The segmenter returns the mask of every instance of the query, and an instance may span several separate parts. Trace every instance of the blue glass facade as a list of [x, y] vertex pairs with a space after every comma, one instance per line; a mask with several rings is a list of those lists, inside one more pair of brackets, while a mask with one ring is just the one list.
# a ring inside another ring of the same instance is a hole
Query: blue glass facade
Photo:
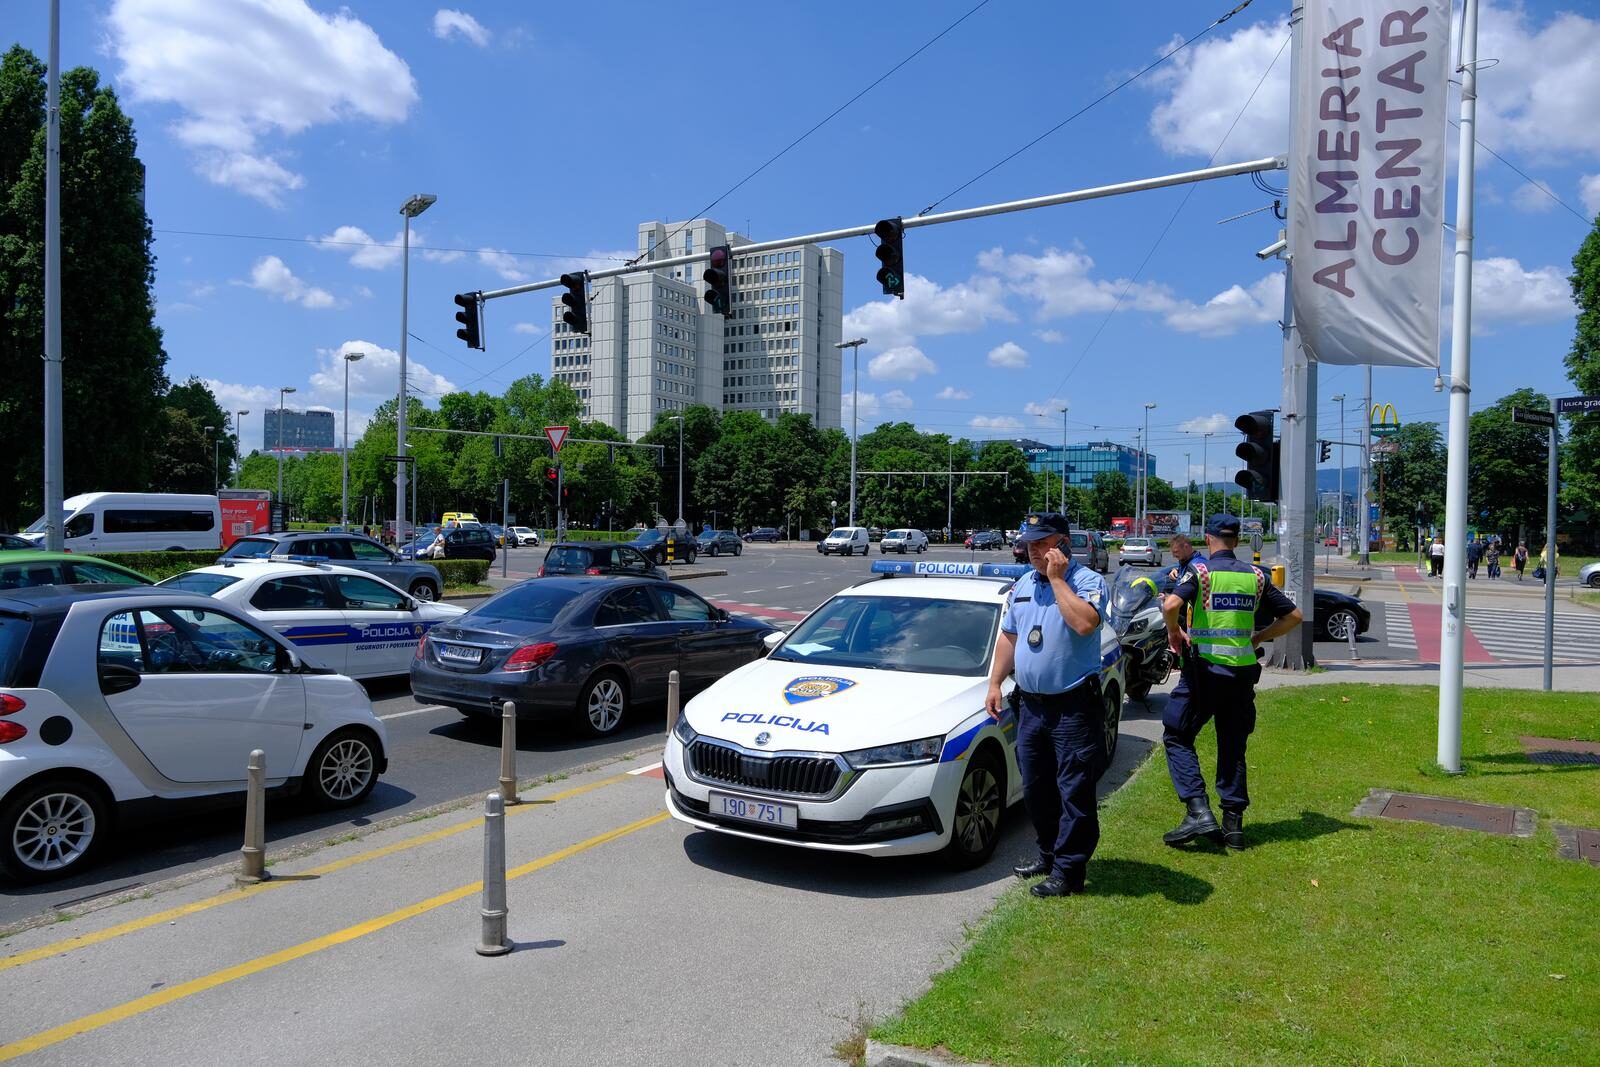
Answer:
[[[1096, 475], [1103, 472], [1120, 472], [1132, 485], [1138, 473], [1140, 452], [1135, 448], [1115, 442], [1101, 441], [1067, 444], [1065, 451], [1069, 485], [1092, 488]], [[1053, 445], [1030, 439], [1016, 438], [998, 442], [1014, 445], [1024, 453], [1031, 471], [1038, 473], [1046, 471], [1058, 475], [1062, 469], [1063, 451], [1061, 444]], [[1152, 454], [1149, 459], [1149, 475], [1153, 478], [1158, 476], [1156, 459]], [[974, 458], [991, 441], [975, 442]]]

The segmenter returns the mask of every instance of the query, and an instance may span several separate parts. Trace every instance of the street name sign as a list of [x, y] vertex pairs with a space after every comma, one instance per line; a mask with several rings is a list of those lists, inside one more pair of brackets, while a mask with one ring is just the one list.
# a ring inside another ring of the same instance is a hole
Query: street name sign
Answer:
[[1580, 414], [1600, 411], [1600, 396], [1574, 397], [1558, 398], [1556, 404], [1558, 412]]
[[1512, 407], [1512, 417], [1514, 423], [1524, 423], [1553, 429], [1555, 425], [1555, 413], [1546, 410]]

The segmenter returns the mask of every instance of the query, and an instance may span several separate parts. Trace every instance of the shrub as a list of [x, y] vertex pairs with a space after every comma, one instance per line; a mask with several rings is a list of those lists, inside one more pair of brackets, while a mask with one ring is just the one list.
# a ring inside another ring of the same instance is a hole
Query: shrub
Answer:
[[487, 577], [490, 563], [484, 560], [458, 560], [434, 560], [429, 562], [438, 569], [446, 588], [484, 584]]
[[214, 565], [221, 554], [219, 550], [203, 550], [199, 551], [167, 551], [109, 552], [96, 554], [96, 558], [101, 558], [133, 570], [156, 582], [196, 568]]

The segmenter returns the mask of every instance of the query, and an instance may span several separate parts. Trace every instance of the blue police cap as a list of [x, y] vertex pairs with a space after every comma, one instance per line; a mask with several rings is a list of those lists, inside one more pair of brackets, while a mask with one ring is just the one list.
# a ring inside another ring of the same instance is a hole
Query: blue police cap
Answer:
[[1058, 513], [1034, 513], [1028, 515], [1023, 522], [1017, 541], [1024, 542], [1038, 540], [1054, 535], [1067, 536], [1070, 532], [1070, 523], [1066, 517]]
[[1230, 514], [1225, 513], [1213, 515], [1209, 518], [1205, 530], [1208, 535], [1224, 537], [1239, 537], [1241, 530], [1241, 522], [1239, 518]]

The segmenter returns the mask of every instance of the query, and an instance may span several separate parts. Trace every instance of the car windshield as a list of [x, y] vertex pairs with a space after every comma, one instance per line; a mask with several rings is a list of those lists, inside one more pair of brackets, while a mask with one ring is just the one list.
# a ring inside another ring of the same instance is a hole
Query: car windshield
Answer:
[[491, 623], [502, 620], [548, 623], [553, 621], [563, 608], [577, 595], [574, 590], [564, 587], [566, 583], [554, 584], [534, 581], [513, 587], [485, 602], [458, 620], [457, 625], [470, 628], [476, 624]]
[[986, 675], [998, 628], [1000, 605], [969, 601], [897, 596], [836, 596], [797, 627], [768, 658], [824, 666], [844, 666], [945, 675], [976, 677]]
[[833, 540], [848, 540], [852, 539], [854, 532], [854, 528], [842, 528], [833, 530], [828, 539]]
[[578, 546], [553, 546], [547, 553], [544, 563], [547, 570], [572, 570], [581, 571], [592, 565], [593, 555], [590, 549]]
[[1146, 549], [1150, 547], [1151, 543], [1148, 539], [1142, 538], [1130, 538], [1125, 541], [1126, 547], [1140, 549]]
[[165, 579], [157, 584], [164, 588], [171, 588], [189, 591], [209, 596], [226, 587], [236, 583], [240, 580], [238, 576], [192, 571]]
[[664, 540], [664, 534], [658, 530], [647, 530], [639, 533], [635, 541], [636, 544], [648, 545]]
[[236, 542], [223, 554], [223, 558], [239, 559], [244, 558], [263, 558], [269, 556], [278, 549], [277, 542], [269, 540], [250, 538], [245, 538]]
[[910, 536], [910, 530], [892, 530], [885, 534], [886, 538], [904, 539]]
[[46, 517], [42, 516], [25, 528], [21, 533], [41, 533], [46, 529], [47, 523]]

